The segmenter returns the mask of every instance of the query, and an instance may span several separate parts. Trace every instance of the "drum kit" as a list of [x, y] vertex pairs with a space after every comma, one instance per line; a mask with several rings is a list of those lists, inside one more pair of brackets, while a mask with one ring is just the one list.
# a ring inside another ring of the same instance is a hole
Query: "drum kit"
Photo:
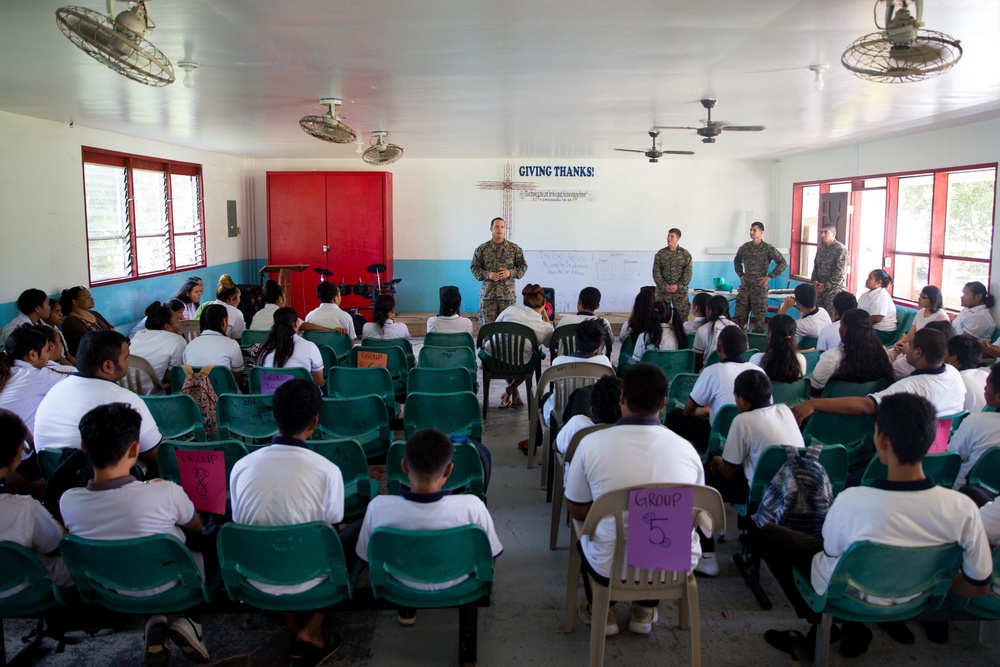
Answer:
[[[373, 309], [375, 300], [379, 295], [396, 293], [396, 285], [401, 282], [403, 278], [397, 278], [390, 281], [382, 282], [382, 276], [388, 268], [379, 262], [368, 266], [366, 270], [375, 276], [373, 281], [364, 284], [359, 277], [357, 284], [350, 284], [343, 282], [337, 284], [342, 296], [354, 295], [359, 296], [371, 302], [371, 306], [363, 307], [363, 309]], [[320, 282], [324, 282], [329, 277], [333, 275], [332, 271], [322, 268], [314, 267], [313, 269], [320, 277]]]

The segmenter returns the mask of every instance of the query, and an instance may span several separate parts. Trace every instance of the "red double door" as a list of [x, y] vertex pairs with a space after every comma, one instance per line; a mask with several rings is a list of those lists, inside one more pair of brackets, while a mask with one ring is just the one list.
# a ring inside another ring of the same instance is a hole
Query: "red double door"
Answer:
[[[312, 269], [319, 267], [333, 272], [328, 281], [352, 285], [372, 283], [376, 277], [366, 270], [371, 264], [384, 264], [387, 268], [382, 277], [383, 282], [392, 278], [392, 174], [387, 172], [267, 172], [268, 244], [268, 264], [305, 264], [309, 267], [301, 273], [293, 273], [291, 280], [291, 304], [302, 318], [319, 303], [314, 290], [321, 277]], [[341, 308], [362, 308], [370, 306], [370, 301], [361, 296], [345, 294]], [[370, 310], [361, 310], [366, 318], [370, 320]]]

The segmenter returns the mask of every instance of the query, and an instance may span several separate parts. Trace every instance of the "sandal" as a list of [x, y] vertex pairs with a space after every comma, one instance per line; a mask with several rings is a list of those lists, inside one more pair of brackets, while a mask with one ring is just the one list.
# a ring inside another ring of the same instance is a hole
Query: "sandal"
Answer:
[[499, 404], [499, 408], [502, 409], [510, 408], [512, 404], [512, 400], [510, 396], [506, 390], [505, 390], [501, 396]]
[[512, 397], [511, 402], [511, 407], [516, 408], [524, 407], [525, 404], [521, 398], [519, 393], [515, 393]]
[[324, 647], [318, 647], [309, 643], [299, 663], [300, 667], [317, 667], [333, 655], [340, 649], [342, 642], [340, 635], [336, 632], [332, 632], [324, 635]]

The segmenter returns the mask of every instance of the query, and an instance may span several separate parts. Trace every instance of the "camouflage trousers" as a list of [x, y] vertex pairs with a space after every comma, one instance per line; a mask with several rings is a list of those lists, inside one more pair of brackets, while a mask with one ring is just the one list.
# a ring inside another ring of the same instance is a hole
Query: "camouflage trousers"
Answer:
[[486, 299], [481, 301], [481, 306], [478, 312], [480, 323], [482, 325], [495, 322], [498, 315], [505, 309], [515, 304], [515, 300]]
[[764, 333], [768, 301], [767, 293], [769, 288], [767, 286], [763, 287], [755, 285], [741, 287], [737, 295], [734, 320], [740, 327], [748, 327], [748, 316], [751, 311], [755, 317], [752, 331], [756, 333]]
[[817, 306], [825, 309], [832, 318], [833, 316], [833, 300], [835, 295], [845, 290], [841, 287], [837, 287], [817, 293]]
[[657, 290], [656, 295], [656, 299], [671, 304], [680, 317], [682, 322], [687, 322], [690, 310], [690, 305], [687, 288], [680, 288], [672, 294], [665, 291]]

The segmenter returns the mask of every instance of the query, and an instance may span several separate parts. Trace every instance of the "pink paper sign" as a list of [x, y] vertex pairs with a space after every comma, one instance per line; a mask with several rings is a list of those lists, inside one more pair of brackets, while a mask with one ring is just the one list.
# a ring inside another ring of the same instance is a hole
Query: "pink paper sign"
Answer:
[[180, 476], [181, 485], [186, 494], [191, 500], [197, 510], [218, 514], [225, 514], [227, 483], [224, 453], [220, 451], [207, 451], [175, 449]]
[[357, 354], [357, 368], [378, 367], [387, 367], [388, 361], [388, 353], [382, 353], [359, 350]]
[[649, 488], [633, 490], [629, 495], [629, 511], [626, 546], [626, 562], [629, 567], [662, 570], [691, 572], [691, 544], [693, 497], [693, 490], [689, 488]]
[[259, 376], [261, 392], [263, 394], [270, 394], [274, 393], [276, 389], [286, 382], [294, 378], [294, 375], [261, 371]]

